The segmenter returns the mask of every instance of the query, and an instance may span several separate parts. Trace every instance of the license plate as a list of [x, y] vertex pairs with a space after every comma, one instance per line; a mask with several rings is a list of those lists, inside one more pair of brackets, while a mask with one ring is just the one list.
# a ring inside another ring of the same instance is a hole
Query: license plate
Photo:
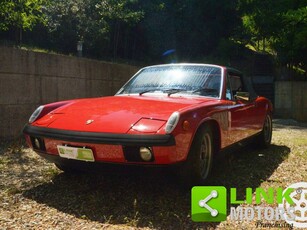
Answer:
[[57, 147], [59, 155], [64, 158], [79, 160], [84, 161], [89, 161], [93, 162], [94, 161], [94, 157], [93, 153], [91, 149], [83, 148], [72, 147], [66, 146], [62, 146], [58, 145]]

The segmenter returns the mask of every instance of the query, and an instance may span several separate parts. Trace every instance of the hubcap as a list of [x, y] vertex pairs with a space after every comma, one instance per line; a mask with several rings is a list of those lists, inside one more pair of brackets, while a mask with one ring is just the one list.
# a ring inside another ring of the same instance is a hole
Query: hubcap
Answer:
[[200, 167], [201, 177], [204, 179], [208, 176], [211, 162], [211, 155], [212, 149], [211, 138], [209, 134], [207, 132], [203, 137], [202, 139], [200, 151]]

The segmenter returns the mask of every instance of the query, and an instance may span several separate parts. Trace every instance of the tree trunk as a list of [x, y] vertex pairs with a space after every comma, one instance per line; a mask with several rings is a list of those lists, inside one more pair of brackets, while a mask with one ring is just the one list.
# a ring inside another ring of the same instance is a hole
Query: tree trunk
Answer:
[[22, 28], [19, 28], [19, 45], [21, 45], [22, 41]]
[[16, 27], [15, 32], [15, 41], [16, 45], [20, 46], [19, 45], [21, 44], [22, 40], [22, 31], [20, 27]]
[[17, 46], [21, 45], [22, 41], [22, 28], [18, 27], [17, 27], [15, 31], [15, 41], [16, 45], [19, 45]]
[[113, 55], [114, 61], [117, 57], [117, 52], [119, 39], [120, 29], [120, 24], [121, 23], [117, 22], [115, 27], [114, 36], [114, 42], [113, 51]]

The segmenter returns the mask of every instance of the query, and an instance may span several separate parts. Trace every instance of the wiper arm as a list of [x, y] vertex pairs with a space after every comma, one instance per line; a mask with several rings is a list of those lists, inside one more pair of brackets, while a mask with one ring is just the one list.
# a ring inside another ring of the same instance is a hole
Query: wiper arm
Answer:
[[151, 90], [146, 90], [139, 93], [140, 96], [144, 94], [150, 92], [154, 92], [158, 90], [154, 89], [149, 89]]
[[[169, 97], [170, 95], [184, 91], [188, 91], [185, 89], [171, 88], [169, 89], [161, 89], [162, 92], [164, 93], [168, 93], [167, 94]], [[149, 89], [151, 90], [146, 90], [139, 93], [140, 96], [146, 93], [151, 92], [160, 91], [160, 90], [154, 89]]]
[[168, 93], [166, 94], [169, 96], [173, 94], [175, 94], [181, 92], [188, 91], [185, 89], [179, 89], [173, 88], [175, 89], [168, 89], [163, 91]]
[[203, 87], [196, 89], [191, 92], [193, 93], [200, 92], [204, 92], [210, 94], [218, 94], [219, 93], [217, 89], [209, 88], [201, 88]]

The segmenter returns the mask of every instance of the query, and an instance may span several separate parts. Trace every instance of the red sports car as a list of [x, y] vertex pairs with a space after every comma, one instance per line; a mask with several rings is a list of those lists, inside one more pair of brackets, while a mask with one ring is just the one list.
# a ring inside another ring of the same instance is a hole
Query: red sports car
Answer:
[[23, 131], [29, 145], [41, 156], [55, 163], [57, 167], [65, 171], [76, 169], [80, 167], [102, 163], [145, 165], [180, 165], [178, 171], [183, 180], [192, 183], [203, 183], [209, 175], [212, 165], [212, 160], [227, 148], [252, 137], [262, 146], [267, 146], [271, 143], [272, 129], [272, 105], [268, 99], [256, 95], [248, 79], [243, 77], [242, 73], [235, 69], [221, 66], [204, 64], [171, 64], [146, 67], [142, 69], [131, 78], [118, 92], [115, 96], [85, 99], [80, 99], [58, 102], [40, 106], [34, 112], [25, 126]]

